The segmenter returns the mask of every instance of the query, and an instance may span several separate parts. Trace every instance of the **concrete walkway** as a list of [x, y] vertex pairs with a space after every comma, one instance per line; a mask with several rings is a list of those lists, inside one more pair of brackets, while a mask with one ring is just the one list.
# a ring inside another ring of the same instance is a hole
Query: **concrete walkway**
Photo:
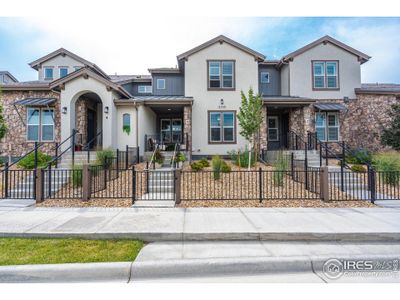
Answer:
[[178, 208], [35, 208], [14, 208], [0, 207], [0, 236], [50, 236], [54, 237], [75, 236], [90, 238], [135, 238], [147, 241], [215, 240], [310, 240], [381, 241], [400, 240], [400, 209], [394, 208], [367, 208], [351, 209], [319, 208], [192, 208], [188, 209]]

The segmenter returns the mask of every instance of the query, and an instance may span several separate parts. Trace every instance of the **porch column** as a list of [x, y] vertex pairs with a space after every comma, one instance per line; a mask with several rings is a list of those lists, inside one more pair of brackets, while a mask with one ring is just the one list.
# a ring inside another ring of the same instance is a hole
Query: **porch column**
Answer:
[[314, 121], [313, 123], [314, 116], [314, 112], [311, 106], [312, 105], [308, 105], [303, 107], [304, 126], [304, 136], [305, 140], [307, 140], [307, 131], [314, 132]]
[[260, 150], [261, 149], [267, 149], [267, 130], [268, 125], [267, 118], [267, 106], [265, 105], [263, 105], [262, 114], [262, 121], [259, 133]]
[[189, 152], [189, 160], [191, 160], [192, 146], [192, 107], [188, 105], [189, 106], [184, 106], [184, 113], [183, 118], [184, 124], [183, 131], [185, 138], [187, 135], [188, 141], [188, 147], [187, 151]]

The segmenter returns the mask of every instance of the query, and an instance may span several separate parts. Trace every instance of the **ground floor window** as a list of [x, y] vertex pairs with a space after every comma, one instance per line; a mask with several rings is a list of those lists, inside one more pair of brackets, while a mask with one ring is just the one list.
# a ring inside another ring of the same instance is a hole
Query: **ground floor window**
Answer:
[[213, 111], [209, 113], [209, 143], [236, 143], [236, 113], [232, 111], [227, 112], [225, 111]]
[[54, 110], [47, 108], [37, 108], [27, 107], [27, 141], [54, 141]]
[[315, 119], [315, 127], [318, 139], [322, 141], [339, 141], [339, 112], [316, 112]]

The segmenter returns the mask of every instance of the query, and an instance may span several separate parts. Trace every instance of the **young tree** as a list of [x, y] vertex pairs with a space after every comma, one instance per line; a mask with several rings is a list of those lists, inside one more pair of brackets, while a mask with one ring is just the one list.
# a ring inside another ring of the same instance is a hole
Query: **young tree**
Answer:
[[241, 129], [240, 133], [249, 143], [249, 164], [248, 168], [250, 169], [251, 163], [251, 157], [252, 145], [255, 141], [255, 136], [259, 129], [262, 122], [262, 100], [259, 94], [255, 95], [252, 88], [250, 86], [247, 97], [241, 90], [241, 96], [242, 102], [237, 116]]
[[0, 140], [5, 136], [7, 129], [3, 115], [3, 108], [1, 99], [1, 86], [0, 88]]
[[400, 104], [394, 104], [391, 109], [388, 113], [388, 114], [392, 119], [391, 127], [387, 128], [383, 130], [383, 134], [381, 138], [381, 142], [383, 145], [390, 146], [397, 150], [400, 150]]

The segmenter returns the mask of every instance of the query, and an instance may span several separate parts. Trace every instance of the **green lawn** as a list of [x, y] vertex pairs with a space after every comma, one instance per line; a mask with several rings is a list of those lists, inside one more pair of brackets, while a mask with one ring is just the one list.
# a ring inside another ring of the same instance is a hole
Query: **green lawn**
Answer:
[[143, 246], [143, 242], [135, 240], [95, 240], [73, 239], [60, 239], [22, 238], [0, 238], [0, 265], [42, 264], [75, 263], [102, 262], [112, 262], [133, 261], [136, 257]]

